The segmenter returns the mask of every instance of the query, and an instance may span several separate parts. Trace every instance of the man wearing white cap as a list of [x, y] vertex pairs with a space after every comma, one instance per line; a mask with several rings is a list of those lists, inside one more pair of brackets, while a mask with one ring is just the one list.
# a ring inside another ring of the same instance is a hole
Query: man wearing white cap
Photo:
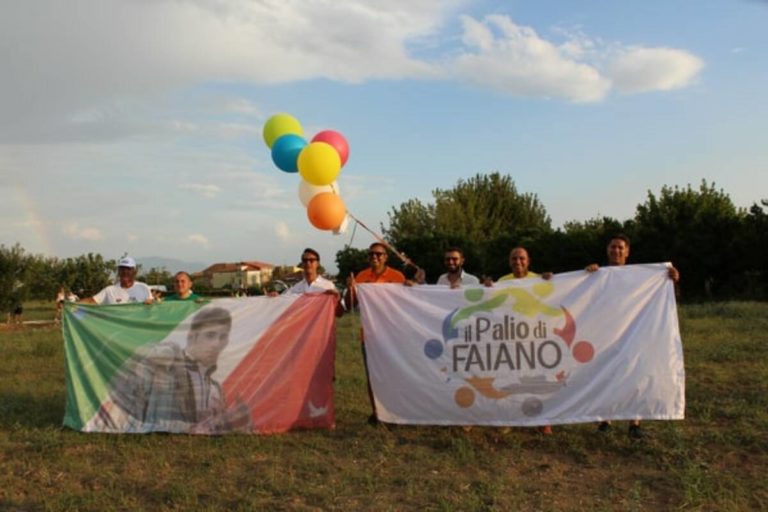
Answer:
[[84, 299], [83, 302], [104, 305], [138, 303], [144, 303], [148, 304], [152, 303], [152, 293], [148, 286], [144, 283], [135, 281], [137, 270], [135, 260], [129, 256], [124, 256], [118, 263], [118, 283], [106, 287], [92, 297]]

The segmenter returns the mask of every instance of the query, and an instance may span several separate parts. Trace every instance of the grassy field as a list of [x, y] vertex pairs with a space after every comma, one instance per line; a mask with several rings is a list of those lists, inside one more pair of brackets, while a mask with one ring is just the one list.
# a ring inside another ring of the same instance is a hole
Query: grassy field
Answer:
[[[367, 426], [368, 403], [353, 318], [346, 317], [339, 322], [336, 394], [338, 427], [333, 431], [306, 431], [266, 437], [251, 436], [197, 437], [181, 435], [87, 435], [60, 428], [64, 410], [64, 366], [61, 333], [53, 326], [0, 330], [0, 353], [4, 362], [0, 371], [0, 510], [584, 510], [768, 510], [768, 303], [725, 303], [680, 307], [687, 375], [687, 420], [680, 422], [647, 422], [648, 439], [630, 441], [621, 422], [607, 437], [595, 434], [594, 425], [556, 426], [554, 436], [542, 436], [533, 429], [474, 428], [468, 433], [459, 428]], [[27, 310], [36, 318], [53, 318], [53, 311], [38, 303]]]

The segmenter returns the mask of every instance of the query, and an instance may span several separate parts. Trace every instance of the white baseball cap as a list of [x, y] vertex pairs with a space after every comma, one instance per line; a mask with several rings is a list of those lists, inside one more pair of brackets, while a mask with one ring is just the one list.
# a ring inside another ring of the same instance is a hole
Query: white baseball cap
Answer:
[[123, 267], [134, 268], [136, 267], [136, 263], [134, 259], [131, 256], [127, 256], [121, 259], [120, 259], [118, 263], [118, 267]]

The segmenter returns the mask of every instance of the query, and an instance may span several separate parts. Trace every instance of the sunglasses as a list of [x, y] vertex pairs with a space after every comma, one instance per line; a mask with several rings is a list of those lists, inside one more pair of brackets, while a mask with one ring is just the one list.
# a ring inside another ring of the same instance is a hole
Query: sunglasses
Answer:
[[369, 257], [381, 257], [387, 254], [385, 252], [381, 252], [371, 251], [368, 253]]
[[302, 262], [306, 263], [318, 261], [318, 259], [316, 258], [302, 258]]

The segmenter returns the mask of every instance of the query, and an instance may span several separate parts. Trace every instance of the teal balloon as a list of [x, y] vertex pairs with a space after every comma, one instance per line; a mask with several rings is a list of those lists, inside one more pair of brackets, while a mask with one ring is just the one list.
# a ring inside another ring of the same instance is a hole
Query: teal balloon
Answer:
[[285, 172], [292, 173], [298, 173], [298, 168], [297, 164], [299, 154], [308, 143], [303, 137], [293, 134], [286, 134], [275, 140], [271, 150], [272, 160], [279, 169]]

